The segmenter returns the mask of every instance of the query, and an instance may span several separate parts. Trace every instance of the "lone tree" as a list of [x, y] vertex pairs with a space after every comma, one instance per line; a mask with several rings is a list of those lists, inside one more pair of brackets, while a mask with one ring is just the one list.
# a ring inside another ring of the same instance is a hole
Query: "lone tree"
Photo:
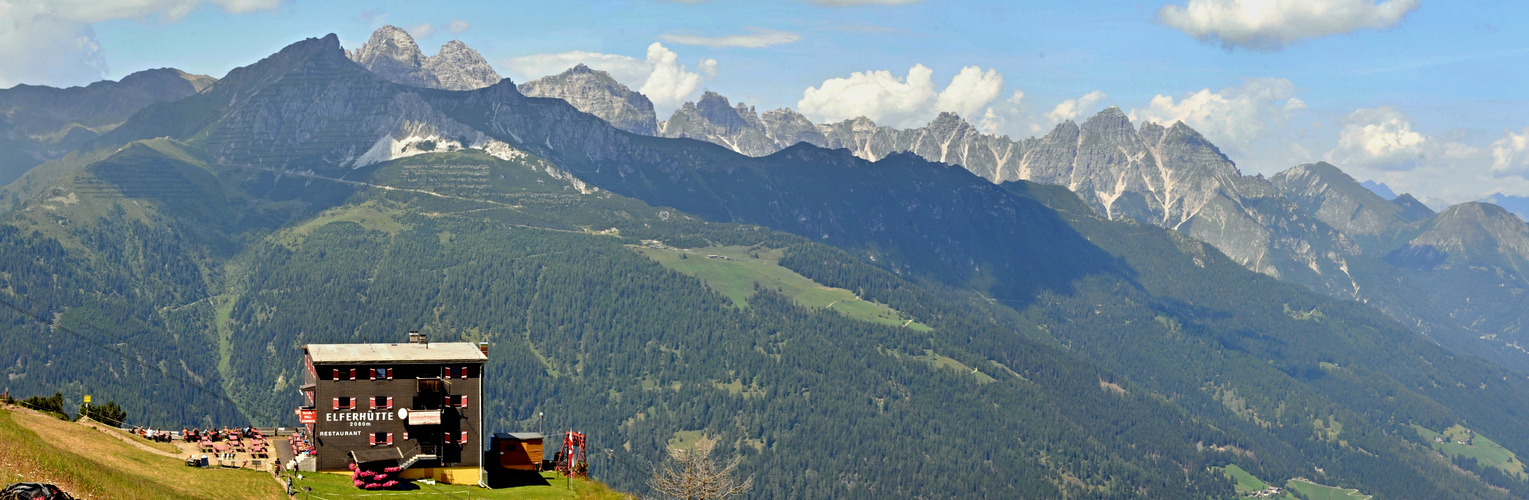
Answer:
[[670, 448], [668, 460], [661, 467], [655, 468], [653, 475], [648, 482], [649, 486], [662, 495], [672, 498], [687, 500], [719, 500], [741, 495], [752, 487], [753, 477], [745, 478], [740, 482], [735, 472], [743, 457], [737, 455], [724, 466], [711, 458], [715, 440], [699, 439], [692, 450], [687, 451], [674, 448]]

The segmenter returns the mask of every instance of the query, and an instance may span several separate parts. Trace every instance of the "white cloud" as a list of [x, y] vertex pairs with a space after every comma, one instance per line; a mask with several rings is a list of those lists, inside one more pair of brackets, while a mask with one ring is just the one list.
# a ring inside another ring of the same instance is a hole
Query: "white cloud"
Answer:
[[939, 95], [935, 104], [935, 110], [954, 112], [963, 117], [974, 118], [1000, 95], [1004, 82], [1003, 76], [993, 69], [983, 70], [976, 66], [969, 66], [962, 69]]
[[1493, 159], [1491, 171], [1496, 176], [1511, 175], [1518, 175], [1529, 178], [1529, 153], [1529, 127], [1525, 127], [1519, 134], [1511, 131], [1504, 131], [1504, 136], [1489, 145]]
[[454, 19], [447, 23], [446, 28], [448, 30], [455, 34], [459, 34], [468, 31], [471, 27], [471, 23], [458, 19]]
[[0, 88], [22, 83], [56, 85], [80, 85], [106, 77], [108, 66], [91, 24], [116, 19], [154, 19], [166, 23], [177, 22], [204, 4], [220, 7], [231, 13], [240, 14], [279, 7], [283, 0], [148, 0], [126, 1], [50, 0], [0, 0]]
[[1086, 113], [1092, 111], [1095, 106], [1106, 98], [1107, 94], [1101, 91], [1095, 90], [1077, 99], [1067, 99], [1060, 103], [1046, 114], [1047, 119], [1053, 122], [1060, 122], [1064, 120], [1074, 120]]
[[1386, 170], [1408, 170], [1417, 166], [1419, 161], [1425, 159], [1433, 141], [1424, 134], [1414, 131], [1410, 120], [1401, 112], [1388, 107], [1358, 109], [1349, 115], [1339, 135], [1338, 146], [1326, 155], [1327, 160], [1339, 164]]
[[800, 35], [794, 32], [753, 28], [749, 28], [747, 34], [710, 37], [690, 34], [670, 33], [660, 35], [660, 39], [677, 44], [713, 47], [764, 48], [776, 45], [792, 43], [801, 39]]
[[704, 83], [716, 77], [719, 63], [714, 59], [700, 59], [694, 69], [679, 63], [678, 54], [656, 42], [648, 47], [644, 60], [622, 55], [579, 51], [523, 56], [507, 60], [504, 65], [513, 77], [526, 81], [562, 72], [578, 64], [584, 64], [594, 69], [607, 72], [618, 81], [646, 95], [655, 105], [660, 116], [698, 95]]
[[1296, 86], [1288, 79], [1270, 78], [1253, 78], [1236, 87], [1232, 87], [1216, 92], [1205, 89], [1185, 95], [1176, 101], [1171, 95], [1155, 95], [1145, 109], [1131, 109], [1130, 115], [1134, 121], [1155, 122], [1165, 126], [1181, 121], [1193, 128], [1219, 147], [1237, 153], [1231, 156], [1248, 157], [1255, 144], [1285, 125], [1287, 112], [1305, 108], [1305, 102], [1292, 96]]
[[974, 66], [963, 68], [943, 90], [936, 89], [932, 69], [917, 63], [901, 78], [888, 71], [853, 72], [850, 76], [825, 80], [821, 85], [804, 90], [803, 97], [797, 104], [797, 110], [818, 122], [834, 122], [863, 116], [881, 124], [903, 127], [923, 126], [940, 111], [956, 112], [964, 118], [973, 119], [985, 115], [984, 109], [1001, 95], [1004, 78], [997, 71]]
[[691, 72], [688, 67], [678, 63], [678, 55], [656, 42], [648, 46], [646, 62], [652, 67], [652, 72], [638, 90], [659, 106], [675, 106], [694, 96], [700, 90], [703, 82], [716, 76], [717, 61], [713, 59], [704, 59], [699, 62], [696, 72]]
[[1366, 29], [1385, 29], [1397, 25], [1407, 15], [1419, 7], [1420, 0], [1244, 0], [1190, 0], [1185, 6], [1167, 5], [1157, 11], [1158, 21], [1203, 41], [1218, 41], [1227, 49], [1238, 47], [1255, 50], [1277, 50], [1297, 40], [1323, 37]]
[[432, 25], [426, 23], [405, 29], [414, 38], [418, 39], [427, 38], [433, 35], [436, 30]]
[[908, 72], [906, 77], [898, 77], [887, 71], [854, 72], [848, 78], [834, 78], [824, 81], [820, 86], [804, 89], [803, 98], [796, 103], [798, 111], [818, 122], [835, 122], [863, 116], [879, 123], [897, 126], [916, 126], [930, 118], [930, 106], [936, 97], [931, 68], [916, 63]]

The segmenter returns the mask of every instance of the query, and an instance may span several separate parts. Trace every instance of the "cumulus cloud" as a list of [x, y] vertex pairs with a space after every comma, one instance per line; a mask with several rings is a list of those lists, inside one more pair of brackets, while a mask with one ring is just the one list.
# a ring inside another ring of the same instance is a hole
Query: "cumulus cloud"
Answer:
[[425, 23], [405, 29], [412, 37], [417, 39], [426, 38], [433, 36], [436, 30], [432, 25]]
[[976, 66], [970, 66], [962, 69], [939, 95], [935, 104], [935, 110], [954, 112], [963, 117], [973, 118], [998, 97], [1002, 90], [1004, 82], [1003, 76], [993, 69], [983, 70]]
[[713, 59], [703, 59], [697, 66], [697, 72], [690, 71], [688, 67], [680, 64], [676, 53], [655, 42], [648, 47], [646, 61], [652, 68], [652, 72], [638, 90], [657, 105], [668, 106], [678, 105], [697, 93], [705, 81], [715, 77], [717, 69], [717, 61]]
[[698, 94], [704, 83], [716, 77], [718, 66], [716, 59], [700, 59], [694, 70], [679, 62], [678, 54], [656, 42], [648, 47], [644, 59], [621, 55], [579, 51], [524, 56], [509, 59], [505, 64], [511, 74], [525, 81], [562, 72], [578, 64], [584, 64], [592, 68], [610, 73], [616, 80], [636, 89], [652, 100], [661, 113], [674, 108]]
[[1203, 41], [1218, 41], [1227, 49], [1238, 47], [1254, 50], [1277, 50], [1295, 41], [1347, 33], [1363, 29], [1385, 29], [1397, 25], [1410, 13], [1419, 7], [1420, 0], [1244, 0], [1190, 0], [1185, 6], [1167, 5], [1157, 11], [1158, 21]]
[[1061, 102], [1046, 114], [1046, 118], [1053, 122], [1060, 122], [1066, 120], [1074, 120], [1086, 113], [1092, 111], [1097, 104], [1104, 100], [1108, 96], [1104, 92], [1096, 90], [1076, 99], [1068, 99]]
[[904, 77], [899, 77], [886, 70], [877, 71], [855, 72], [848, 77], [825, 80], [821, 85], [804, 90], [803, 98], [797, 103], [798, 111], [820, 122], [833, 122], [863, 116], [879, 123], [885, 122], [899, 126], [916, 126], [918, 122], [929, 118], [929, 106], [936, 98], [935, 85], [932, 78], [933, 70], [921, 64], [915, 64]]
[[1388, 107], [1358, 109], [1349, 115], [1340, 133], [1337, 147], [1327, 154], [1327, 160], [1335, 163], [1387, 170], [1404, 170], [1414, 168], [1420, 160], [1425, 159], [1433, 141], [1424, 134], [1414, 131], [1411, 121], [1401, 112]]
[[1507, 175], [1518, 175], [1529, 178], [1529, 153], [1529, 127], [1525, 127], [1520, 133], [1505, 130], [1504, 137], [1491, 143], [1489, 147], [1493, 160], [1491, 171], [1494, 175], [1500, 176]]
[[58, 85], [78, 85], [101, 79], [108, 73], [108, 66], [91, 24], [116, 19], [152, 19], [167, 23], [177, 22], [204, 4], [220, 7], [231, 13], [240, 14], [279, 7], [283, 0], [140, 0], [129, 2], [74, 0], [14, 0], [0, 2], [0, 47], [0, 87], [9, 87], [19, 83]]
[[753, 28], [749, 28], [746, 34], [719, 36], [712, 37], [680, 33], [669, 33], [660, 35], [660, 39], [676, 44], [712, 47], [761, 48], [792, 43], [801, 39], [800, 35], [794, 32]]
[[942, 89], [937, 89], [931, 68], [916, 63], [902, 78], [884, 70], [878, 71], [854, 72], [850, 76], [825, 80], [821, 85], [804, 90], [803, 97], [797, 104], [797, 110], [819, 122], [834, 122], [863, 116], [879, 123], [901, 127], [913, 127], [925, 124], [938, 112], [951, 111], [970, 119], [983, 114], [986, 107], [1000, 96], [1004, 78], [995, 70], [973, 66], [964, 68]]
[[446, 24], [446, 29], [455, 34], [459, 34], [468, 31], [471, 27], [471, 23], [458, 19], [453, 19]]
[[1166, 126], [1181, 121], [1193, 128], [1219, 147], [1246, 154], [1253, 149], [1253, 144], [1264, 139], [1285, 123], [1288, 112], [1305, 108], [1305, 103], [1294, 96], [1295, 86], [1290, 80], [1277, 78], [1252, 78], [1240, 85], [1215, 92], [1207, 89], [1184, 95], [1177, 100], [1171, 96], [1159, 94], [1153, 97], [1146, 108], [1131, 110], [1130, 115], [1135, 121], [1155, 122]]

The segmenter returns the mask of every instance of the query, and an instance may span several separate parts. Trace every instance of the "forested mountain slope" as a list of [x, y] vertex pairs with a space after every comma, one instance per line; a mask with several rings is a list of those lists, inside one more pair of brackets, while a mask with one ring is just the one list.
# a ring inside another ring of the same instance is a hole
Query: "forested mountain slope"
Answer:
[[[1151, 224], [1097, 217], [1087, 202], [1060, 187], [1017, 182], [996, 185], [963, 169], [905, 154], [872, 161], [803, 144], [763, 158], [746, 157], [709, 143], [628, 134], [559, 100], [523, 97], [509, 81], [469, 92], [419, 89], [387, 82], [348, 60], [333, 36], [297, 43], [192, 97], [147, 108], [101, 140], [98, 160], [62, 172], [6, 219], [6, 294], [26, 293], [38, 316], [89, 320], [106, 344], [133, 340], [141, 366], [7, 312], [5, 338], [38, 340], [0, 344], [0, 359], [25, 359], [6, 371], [17, 392], [40, 392], [68, 380], [71, 397], [91, 388], [170, 426], [211, 412], [221, 424], [236, 410], [261, 423], [291, 417], [302, 343], [393, 340], [408, 329], [491, 344], [489, 400], [505, 431], [530, 424], [537, 411], [547, 411], [550, 424], [589, 430], [614, 457], [653, 461], [667, 444], [704, 437], [742, 454], [762, 497], [1227, 497], [1232, 487], [1210, 467], [1234, 463], [1268, 480], [1304, 477], [1389, 498], [1524, 498], [1527, 483], [1439, 458], [1411, 425], [1437, 431], [1461, 424], [1517, 453], [1529, 452], [1529, 381], [1482, 360], [1450, 353], [1363, 303], [1336, 300], [1253, 272], [1212, 247]], [[652, 245], [700, 256], [723, 245], [779, 256], [778, 265], [823, 286], [844, 289], [929, 328], [889, 325], [799, 303], [778, 289], [758, 288], [740, 306], [707, 284], [639, 253]], [[641, 489], [640, 471], [608, 470], [618, 488]]]

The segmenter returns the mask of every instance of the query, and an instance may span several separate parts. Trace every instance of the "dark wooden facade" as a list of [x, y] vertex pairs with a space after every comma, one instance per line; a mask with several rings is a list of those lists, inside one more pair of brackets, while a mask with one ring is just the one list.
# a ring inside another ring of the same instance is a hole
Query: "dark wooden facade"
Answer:
[[411, 469], [454, 468], [480, 468], [485, 441], [482, 431], [482, 380], [485, 357], [476, 345], [465, 343], [438, 343], [423, 347], [419, 344], [305, 345], [306, 383], [303, 388], [308, 406], [316, 411], [316, 423], [308, 424], [317, 452], [318, 471], [342, 471], [359, 457], [362, 461], [396, 455], [398, 463], [410, 461]]

